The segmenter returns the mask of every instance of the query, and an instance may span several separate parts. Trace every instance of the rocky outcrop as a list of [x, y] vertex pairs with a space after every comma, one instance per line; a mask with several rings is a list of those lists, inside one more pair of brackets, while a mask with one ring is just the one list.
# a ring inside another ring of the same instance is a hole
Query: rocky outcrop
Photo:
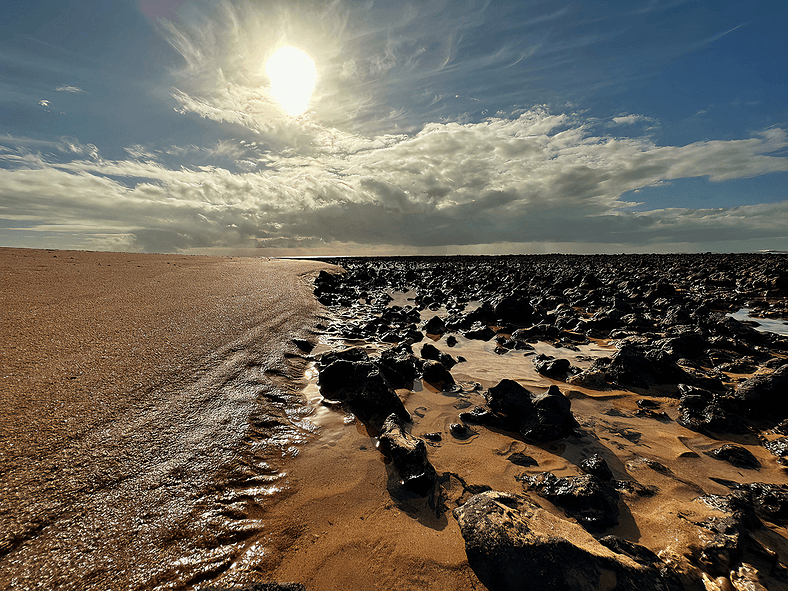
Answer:
[[454, 512], [464, 540], [469, 563], [483, 584], [491, 591], [529, 591], [535, 589], [542, 591], [620, 591], [636, 589], [640, 591], [672, 591], [680, 589], [655, 568], [640, 564], [625, 554], [618, 554], [601, 545], [579, 527], [552, 516], [531, 503], [500, 492], [488, 491], [474, 496]]

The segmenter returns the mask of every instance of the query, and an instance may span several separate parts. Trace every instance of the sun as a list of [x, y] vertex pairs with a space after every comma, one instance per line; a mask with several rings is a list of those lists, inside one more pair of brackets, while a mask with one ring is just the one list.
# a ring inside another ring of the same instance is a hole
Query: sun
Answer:
[[285, 45], [272, 54], [266, 62], [265, 71], [271, 83], [271, 94], [291, 117], [298, 117], [308, 109], [311, 97], [317, 78], [315, 63], [311, 57], [301, 50]]

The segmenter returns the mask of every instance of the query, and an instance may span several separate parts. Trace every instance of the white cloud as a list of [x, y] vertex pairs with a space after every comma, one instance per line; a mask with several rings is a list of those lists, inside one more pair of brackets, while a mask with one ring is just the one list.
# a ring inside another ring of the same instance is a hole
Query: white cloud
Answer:
[[66, 85], [62, 86], [58, 87], [57, 86], [56, 91], [62, 92], [77, 93], [82, 93], [86, 92], [82, 89], [78, 87]]
[[[573, 243], [578, 251], [593, 245], [624, 245], [628, 248], [671, 249], [671, 245], [754, 240], [786, 242], [788, 202], [704, 210], [674, 208], [632, 213], [621, 195], [679, 178], [706, 177], [715, 182], [788, 171], [788, 158], [778, 155], [788, 147], [786, 132], [773, 128], [747, 140], [697, 142], [684, 146], [656, 146], [648, 137], [622, 139], [593, 134], [593, 124], [577, 115], [556, 115], [537, 107], [513, 119], [492, 118], [477, 124], [429, 124], [419, 134], [365, 138], [303, 121], [294, 136], [312, 139], [303, 150], [266, 151], [253, 142], [223, 142], [211, 148], [182, 148], [187, 153], [204, 155], [205, 165], [174, 168], [164, 163], [165, 150], [156, 151], [159, 162], [140, 146], [128, 148], [129, 160], [104, 160], [93, 147], [57, 143], [50, 153], [35, 153], [11, 139], [0, 139], [0, 162], [9, 167], [0, 171], [0, 216], [21, 227], [81, 235], [134, 236], [133, 248], [148, 250], [279, 248], [289, 245], [320, 250], [338, 245], [410, 250], [427, 248], [470, 249], [492, 244]], [[232, 172], [223, 163], [240, 157], [257, 166]], [[76, 160], [61, 160], [69, 152]]]

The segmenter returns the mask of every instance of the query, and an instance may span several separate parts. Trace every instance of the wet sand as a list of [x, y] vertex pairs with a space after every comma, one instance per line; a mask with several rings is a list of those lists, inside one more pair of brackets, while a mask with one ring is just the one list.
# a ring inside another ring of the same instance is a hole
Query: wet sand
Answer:
[[326, 265], [313, 262], [33, 250], [0, 248], [2, 326], [0, 400], [0, 589], [124, 589], [189, 588], [211, 579], [231, 562], [264, 525], [248, 518], [247, 506], [271, 496], [286, 473], [280, 467], [310, 435], [300, 423], [298, 385], [304, 362], [292, 338], [310, 339], [321, 309], [311, 294], [311, 278]]

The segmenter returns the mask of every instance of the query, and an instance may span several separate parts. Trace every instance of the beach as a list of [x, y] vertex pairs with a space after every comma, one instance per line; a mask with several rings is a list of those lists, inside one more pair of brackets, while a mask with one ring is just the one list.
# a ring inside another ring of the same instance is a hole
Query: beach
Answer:
[[[673, 266], [655, 276], [647, 259], [540, 258], [283, 260], [0, 249], [3, 288], [1, 489], [0, 589], [241, 589], [264, 583], [293, 583], [307, 589], [528, 589], [528, 575], [515, 585], [500, 572], [525, 572], [519, 551], [567, 540], [587, 572], [600, 574], [609, 589], [625, 588], [626, 580], [649, 581], [641, 587], [706, 591], [785, 588], [788, 551], [786, 470], [776, 403], [772, 417], [750, 415], [734, 396], [753, 375], [775, 376], [788, 358], [785, 338], [727, 318], [747, 298], [716, 271], [722, 265], [764, 266], [746, 279], [762, 314], [778, 318], [786, 302], [775, 274], [783, 259], [714, 259], [697, 279], [682, 279], [682, 264], [699, 272], [699, 259], [658, 259]], [[344, 364], [349, 388], [363, 389], [375, 380], [404, 407], [401, 442], [423, 450], [432, 480], [427, 487], [409, 488], [406, 467], [381, 442], [395, 424], [331, 386], [332, 364]], [[483, 504], [506, 509], [510, 523], [538, 537], [479, 557], [468, 509]], [[496, 395], [503, 387], [520, 389], [539, 422], [524, 423]], [[584, 498], [573, 485], [584, 478], [608, 497], [605, 511], [585, 512], [598, 498]], [[754, 458], [749, 467], [713, 456], [724, 445], [736, 445]], [[570, 554], [555, 553], [549, 572], [571, 571]], [[543, 401], [561, 403], [563, 418], [540, 411]], [[759, 503], [756, 489], [738, 489], [760, 482], [773, 500]], [[427, 371], [448, 370], [452, 384], [435, 382]], [[570, 499], [545, 485], [549, 478], [559, 478]], [[637, 364], [637, 376], [621, 364]]]

